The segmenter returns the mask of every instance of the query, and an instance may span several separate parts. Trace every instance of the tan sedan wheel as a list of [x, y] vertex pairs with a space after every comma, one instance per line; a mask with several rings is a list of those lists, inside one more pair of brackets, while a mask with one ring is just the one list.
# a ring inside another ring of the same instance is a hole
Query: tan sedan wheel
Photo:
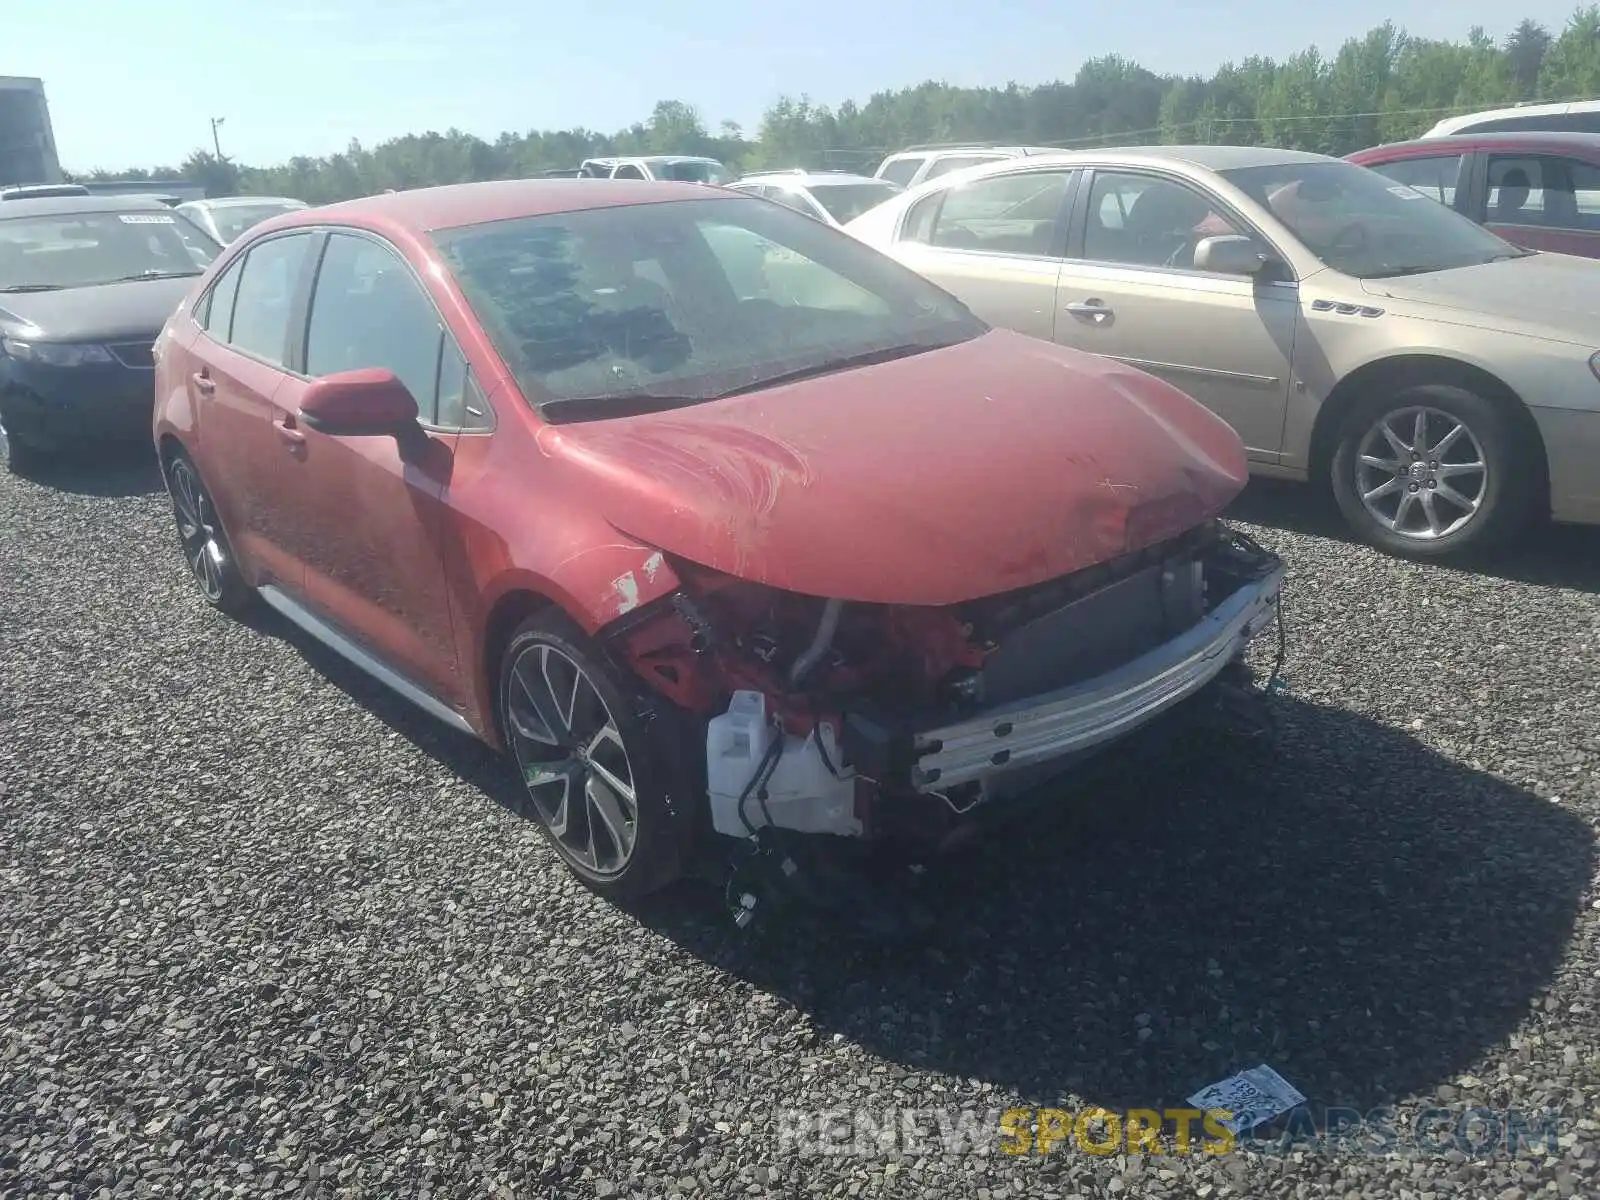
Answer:
[[1371, 544], [1398, 556], [1429, 560], [1473, 554], [1493, 549], [1523, 525], [1532, 511], [1537, 475], [1513, 424], [1498, 405], [1476, 394], [1450, 384], [1417, 385], [1355, 405], [1345, 417], [1331, 468], [1331, 484], [1340, 508], [1353, 529]]

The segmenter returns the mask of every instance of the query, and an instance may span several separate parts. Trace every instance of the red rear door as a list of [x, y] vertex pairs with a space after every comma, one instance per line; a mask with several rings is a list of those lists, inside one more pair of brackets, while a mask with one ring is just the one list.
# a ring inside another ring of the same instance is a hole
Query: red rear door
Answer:
[[197, 411], [202, 470], [248, 578], [255, 584], [276, 583], [298, 595], [302, 591], [307, 532], [300, 492], [302, 455], [293, 428], [295, 410], [283, 408], [291, 327], [302, 299], [311, 252], [322, 235], [307, 231], [264, 238], [227, 269], [213, 287], [202, 324], [204, 331], [191, 347], [188, 386]]

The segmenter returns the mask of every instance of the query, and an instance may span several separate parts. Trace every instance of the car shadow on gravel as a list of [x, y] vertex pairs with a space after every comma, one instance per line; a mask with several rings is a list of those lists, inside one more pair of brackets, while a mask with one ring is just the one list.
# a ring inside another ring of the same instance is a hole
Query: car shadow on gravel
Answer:
[[[1440, 1086], [1507, 1037], [1541, 995], [1562, 960], [1597, 859], [1591, 827], [1561, 806], [1441, 755], [1407, 734], [1345, 711], [1275, 697], [1276, 732], [1265, 739], [1236, 738], [1207, 723], [1175, 738], [1103, 756], [1095, 770], [1043, 796], [1045, 803], [919, 874], [884, 867], [876, 880], [888, 900], [922, 903], [936, 918], [932, 931], [894, 941], [852, 939], [842, 918], [781, 915], [753, 935], [734, 930], [721, 888], [686, 882], [633, 908], [642, 926], [809, 1014], [816, 1039], [840, 1035], [890, 1063], [990, 1082], [1045, 1104], [1071, 1094], [1114, 1108], [1179, 1106], [1197, 1087], [1265, 1060], [1318, 1104], [1369, 1107]], [[289, 624], [266, 612], [248, 623], [295, 646], [313, 667], [394, 730], [511, 812], [523, 812], [521, 791], [499, 755], [425, 716]]]
[[37, 485], [56, 491], [77, 495], [108, 498], [128, 498], [154, 494], [165, 490], [154, 449], [143, 445], [117, 446], [76, 447], [27, 467], [26, 478]]
[[893, 1064], [991, 1082], [1044, 1105], [1072, 1095], [1114, 1108], [1181, 1106], [1197, 1088], [1264, 1060], [1318, 1104], [1368, 1107], [1439, 1087], [1508, 1035], [1542, 994], [1563, 956], [1596, 861], [1590, 827], [1556, 804], [1447, 759], [1402, 733], [1347, 713], [1279, 697], [1276, 740], [1249, 743], [1193, 734], [1163, 754], [1112, 757], [1069, 806], [1058, 803], [913, 879], [939, 921], [934, 933], [894, 944], [851, 944], [822, 921], [749, 942], [732, 933], [719, 896], [684, 887], [647, 910], [645, 923], [706, 959], [810, 1013], [819, 1040], [840, 1035]]
[[[1540, 586], [1549, 586], [1600, 594], [1600, 528], [1547, 523], [1488, 560], [1467, 565], [1433, 565], [1433, 570], [1457, 570]], [[1326, 538], [1354, 545], [1358, 543], [1329, 495], [1307, 485], [1255, 478], [1226, 513], [1230, 518], [1287, 532]]]
[[262, 603], [237, 616], [236, 621], [262, 636], [282, 641], [293, 647], [316, 672], [421, 751], [439, 762], [498, 804], [521, 816], [525, 794], [504, 759], [477, 739], [445, 725], [375, 680]]

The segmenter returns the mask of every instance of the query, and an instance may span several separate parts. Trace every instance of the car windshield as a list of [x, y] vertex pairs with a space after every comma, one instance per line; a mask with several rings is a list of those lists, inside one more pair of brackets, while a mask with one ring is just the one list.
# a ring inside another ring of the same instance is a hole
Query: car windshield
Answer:
[[199, 275], [220, 250], [220, 246], [196, 225], [166, 208], [147, 211], [82, 212], [7, 218], [0, 214], [0, 292], [40, 291], [99, 285], [126, 280]]
[[1369, 169], [1349, 163], [1311, 161], [1226, 170], [1219, 174], [1275, 214], [1298, 240], [1327, 266], [1357, 278], [1375, 278], [1463, 268], [1526, 253], [1422, 192]]
[[714, 198], [632, 205], [500, 221], [436, 232], [433, 236], [485, 331], [529, 398], [551, 421], [622, 415], [642, 408], [686, 405], [870, 361], [905, 356], [974, 338], [988, 329], [962, 303], [907, 269], [832, 228], [775, 204], [729, 192]]
[[657, 178], [664, 180], [722, 185], [733, 181], [734, 175], [718, 162], [702, 160], [664, 162], [655, 171]]
[[822, 206], [835, 221], [842, 225], [898, 194], [903, 189], [886, 181], [815, 185], [810, 188], [812, 197]]
[[301, 206], [280, 202], [264, 202], [259, 204], [216, 206], [211, 209], [211, 216], [218, 231], [226, 241], [232, 241], [258, 223], [286, 212], [296, 210]]

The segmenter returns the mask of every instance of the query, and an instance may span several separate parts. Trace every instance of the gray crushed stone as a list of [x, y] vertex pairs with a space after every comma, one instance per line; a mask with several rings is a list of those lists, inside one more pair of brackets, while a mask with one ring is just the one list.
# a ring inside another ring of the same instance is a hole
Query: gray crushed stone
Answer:
[[[1289, 670], [1275, 743], [1210, 734], [1110, 764], [1079, 804], [1028, 819], [919, 881], [941, 924], [930, 937], [869, 946], [809, 925], [751, 941], [732, 932], [714, 889], [691, 885], [627, 914], [573, 883], [531, 825], [511, 812], [501, 766], [265, 619], [244, 625], [211, 613], [190, 590], [151, 467], [114, 461], [69, 465], [35, 481], [0, 476], [0, 1196], [568, 1197], [778, 1196], [1431, 1198], [1581, 1196], [1600, 1189], [1600, 923], [1594, 847], [1600, 808], [1600, 537], [1578, 530], [1541, 535], [1493, 574], [1409, 565], [1348, 544], [1298, 491], [1253, 487], [1241, 510], [1249, 530], [1291, 562]], [[873, 1154], [805, 1154], [786, 1134], [794, 1112], [996, 1112], [1012, 1106], [1171, 1108], [1202, 1085], [1264, 1060], [1321, 1107], [1390, 1108], [1400, 1129], [1429, 1109], [1456, 1121], [1475, 1108], [1562, 1114], [1555, 1154], [1480, 1155], [1449, 1146], [1375, 1156], [1309, 1144], [1283, 1154], [943, 1154], [936, 1140]]]

